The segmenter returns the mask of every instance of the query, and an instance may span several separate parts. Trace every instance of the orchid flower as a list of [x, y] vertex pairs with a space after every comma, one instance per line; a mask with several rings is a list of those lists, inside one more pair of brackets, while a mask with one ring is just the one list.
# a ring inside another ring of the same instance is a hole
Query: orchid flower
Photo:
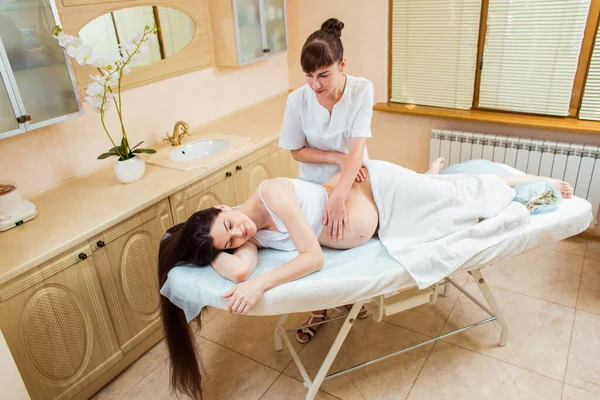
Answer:
[[[146, 26], [143, 32], [134, 35], [131, 42], [126, 42], [119, 45], [119, 53], [105, 58], [100, 58], [94, 50], [93, 46], [84, 44], [81, 38], [65, 34], [60, 27], [56, 26], [52, 31], [54, 37], [69, 57], [73, 58], [81, 65], [89, 65], [97, 69], [100, 74], [90, 75], [92, 82], [86, 87], [84, 100], [92, 106], [93, 110], [99, 113], [103, 127], [113, 146], [110, 151], [99, 156], [99, 159], [117, 155], [121, 160], [129, 159], [139, 153], [154, 153], [152, 149], [131, 148], [125, 130], [122, 113], [121, 86], [122, 76], [131, 72], [130, 64], [139, 58], [141, 54], [147, 54], [148, 50], [145, 44], [150, 36], [154, 37], [157, 30], [156, 25], [152, 28]], [[109, 110], [114, 104], [121, 126], [122, 137], [120, 147], [116, 144], [109, 132], [104, 121], [105, 111]]]

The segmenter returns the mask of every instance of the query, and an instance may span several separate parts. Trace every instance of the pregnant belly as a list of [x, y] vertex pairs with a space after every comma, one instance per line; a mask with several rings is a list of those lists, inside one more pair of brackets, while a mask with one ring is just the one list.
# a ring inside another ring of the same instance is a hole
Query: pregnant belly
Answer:
[[370, 183], [370, 181], [353, 184], [346, 201], [346, 206], [350, 231], [344, 231], [343, 239], [339, 240], [334, 240], [329, 238], [329, 225], [325, 226], [319, 237], [319, 243], [323, 246], [338, 249], [348, 249], [360, 246], [372, 238], [376, 231], [378, 226], [378, 213], [377, 208], [373, 199]]

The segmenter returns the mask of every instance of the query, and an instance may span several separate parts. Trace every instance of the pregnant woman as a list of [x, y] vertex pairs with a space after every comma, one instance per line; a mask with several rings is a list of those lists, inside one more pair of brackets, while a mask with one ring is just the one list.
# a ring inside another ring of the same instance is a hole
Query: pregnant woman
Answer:
[[[349, 229], [341, 239], [332, 239], [324, 228], [322, 217], [324, 205], [338, 183], [341, 173], [336, 174], [322, 185], [296, 179], [278, 178], [264, 181], [246, 203], [235, 209], [222, 205], [195, 212], [188, 220], [169, 229], [161, 243], [159, 254], [159, 282], [161, 287], [165, 284], [170, 270], [182, 263], [204, 266], [211, 265], [220, 275], [238, 284], [222, 296], [229, 300], [227, 306], [230, 312], [247, 313], [269, 289], [318, 271], [323, 267], [324, 258], [321, 246], [339, 249], [350, 249], [364, 244], [377, 233], [379, 226], [379, 211], [373, 195], [372, 180], [380, 177], [370, 170], [363, 181], [353, 183], [346, 200]], [[165, 297], [161, 297], [161, 311], [172, 365], [171, 382], [173, 387], [195, 398], [200, 398], [201, 381], [194, 343], [183, 311], [173, 304]], [[506, 174], [502, 176], [488, 175], [467, 188], [467, 192], [461, 193], [461, 199], [466, 199], [476, 208], [484, 203], [485, 208], [491, 208], [490, 204], [497, 202], [495, 214], [513, 200], [514, 191], [507, 187], [523, 183], [542, 180], [551, 183], [565, 198], [572, 197], [573, 190], [567, 183], [537, 176], [515, 176]], [[287, 251], [297, 250], [298, 255], [287, 263], [246, 281], [257, 264], [259, 248], [270, 248]], [[375, 161], [368, 165], [379, 166], [398, 174], [400, 183], [406, 177], [420, 181], [424, 189], [443, 186], [449, 189], [458, 187], [446, 182], [440, 183], [439, 179], [423, 178], [413, 172], [389, 163]], [[438, 175], [445, 160], [437, 159], [426, 174]], [[468, 199], [473, 189], [486, 189], [485, 196]], [[442, 193], [434, 192], [429, 198], [443, 197]], [[404, 192], [405, 187], [399, 186], [395, 191]], [[458, 202], [452, 198], [450, 204]]]

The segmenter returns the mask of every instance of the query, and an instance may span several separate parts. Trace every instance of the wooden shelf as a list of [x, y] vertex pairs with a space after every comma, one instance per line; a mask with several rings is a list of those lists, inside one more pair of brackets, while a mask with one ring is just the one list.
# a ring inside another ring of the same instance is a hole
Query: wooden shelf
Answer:
[[406, 104], [390, 103], [376, 103], [373, 110], [380, 111], [435, 117], [503, 124], [527, 127], [532, 128], [557, 130], [593, 134], [600, 134], [600, 121], [594, 121], [580, 120], [575, 118], [532, 115], [503, 112], [479, 110], [461, 110], [424, 106]]

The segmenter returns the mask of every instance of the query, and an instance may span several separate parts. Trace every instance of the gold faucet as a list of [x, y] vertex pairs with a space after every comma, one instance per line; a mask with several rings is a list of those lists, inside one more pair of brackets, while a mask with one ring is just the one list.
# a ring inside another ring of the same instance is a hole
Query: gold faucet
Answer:
[[[167, 132], [164, 140], [170, 143], [171, 146], [177, 146], [181, 145], [183, 136], [187, 134], [189, 136], [189, 126], [186, 122], [182, 121], [177, 121], [174, 127], [172, 136], [169, 136]], [[180, 128], [182, 128], [181, 133]]]

